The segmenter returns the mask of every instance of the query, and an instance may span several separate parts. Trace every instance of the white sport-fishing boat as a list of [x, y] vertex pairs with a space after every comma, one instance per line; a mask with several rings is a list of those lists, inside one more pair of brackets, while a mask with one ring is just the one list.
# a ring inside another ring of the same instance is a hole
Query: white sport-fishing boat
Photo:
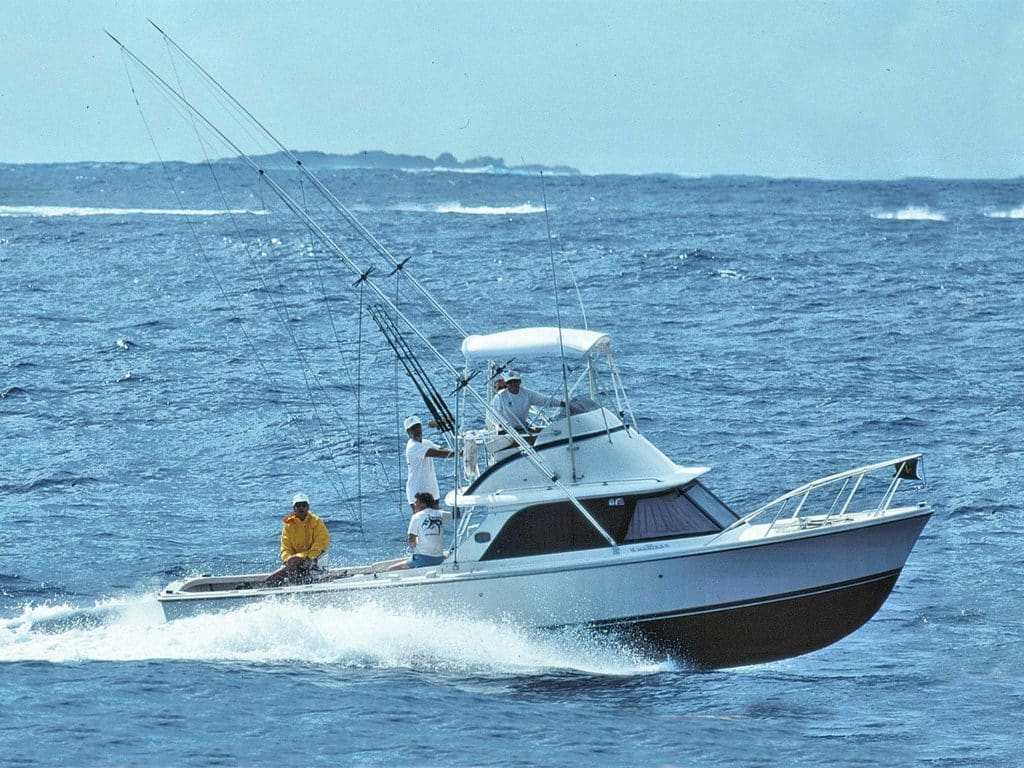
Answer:
[[890, 592], [931, 512], [926, 503], [896, 504], [900, 482], [917, 477], [919, 454], [902, 457], [811, 481], [740, 518], [701, 482], [709, 468], [678, 466], [639, 433], [633, 422], [606, 335], [584, 330], [529, 328], [466, 338], [462, 346], [468, 368], [487, 360], [490, 381], [496, 378], [496, 362], [515, 358], [518, 366], [562, 360], [575, 384], [559, 414], [543, 425], [532, 446], [520, 436], [491, 429], [458, 429], [465, 485], [448, 495], [447, 503], [461, 511], [455, 540], [442, 566], [387, 572], [386, 563], [328, 569], [313, 583], [267, 588], [264, 574], [194, 578], [170, 584], [159, 597], [168, 619], [203, 611], [231, 609], [265, 599], [295, 599], [317, 605], [354, 606], [365, 601], [384, 601], [397, 609], [428, 604], [453, 614], [511, 621], [537, 628], [582, 627], [613, 631], [630, 640], [711, 667], [734, 666], [784, 658], [822, 648], [852, 632], [874, 615]]
[[[188, 118], [192, 128], [229, 148], [309, 231], [323, 249], [340, 260], [375, 303], [366, 309], [402, 364], [441, 431], [462, 456], [447, 504], [459, 512], [448, 556], [440, 566], [388, 572], [390, 561], [322, 570], [308, 583], [266, 586], [267, 573], [189, 578], [169, 584], [158, 596], [168, 620], [201, 612], [235, 609], [266, 600], [290, 600], [309, 605], [354, 606], [370, 601], [417, 611], [426, 604], [445, 614], [514, 622], [523, 627], [597, 629], [711, 667], [740, 665], [788, 657], [827, 646], [863, 625], [886, 600], [931, 512], [925, 502], [897, 503], [902, 481], [917, 479], [919, 455], [909, 455], [810, 481], [741, 517], [702, 483], [708, 467], [678, 466], [639, 432], [605, 333], [564, 328], [522, 328], [486, 335], [469, 335], [367, 230], [318, 178], [167, 35], [162, 33], [172, 55], [180, 57], [248, 127], [274, 143], [296, 172], [372, 250], [372, 256], [422, 294], [416, 300], [459, 335], [464, 365], [456, 366], [409, 317], [370, 276], [374, 265], [358, 264], [338, 246], [329, 231], [266, 170], [214, 125], [185, 95], [118, 42], [124, 55]], [[535, 434], [520, 434], [491, 405], [495, 382], [512, 361], [551, 393], [550, 406], [534, 413]], [[454, 416], [415, 355], [414, 343], [458, 383]]]

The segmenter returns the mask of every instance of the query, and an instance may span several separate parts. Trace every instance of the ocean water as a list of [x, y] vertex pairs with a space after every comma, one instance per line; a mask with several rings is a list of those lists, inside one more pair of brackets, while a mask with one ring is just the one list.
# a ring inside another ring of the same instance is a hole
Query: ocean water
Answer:
[[[1021, 441], [1024, 422], [1024, 183], [960, 181], [840, 182], [722, 178], [546, 176], [490, 174], [341, 171], [322, 174], [329, 187], [471, 333], [524, 325], [583, 324], [609, 332], [642, 431], [679, 463], [710, 465], [709, 485], [742, 513], [814, 477], [921, 450], [927, 483], [916, 493], [936, 510], [891, 596], [871, 622], [830, 648], [790, 660], [724, 671], [703, 671], [584, 633], [537, 634], [506, 620], [471, 621], [424, 607], [413, 616], [376, 603], [352, 611], [279, 605], [165, 623], [155, 597], [165, 583], [182, 575], [270, 569], [291, 493], [306, 491], [332, 531], [334, 563], [393, 557], [404, 551], [398, 417], [424, 410], [360, 305], [372, 302], [338, 258], [325, 255], [263, 185], [231, 166], [214, 177], [201, 165], [0, 166], [0, 726], [0, 763], [7, 765], [401, 765], [1020, 766], [1022, 751], [1024, 578]], [[458, 338], [398, 279], [379, 266], [370, 279], [397, 298], [438, 349], [458, 363]], [[282, 182], [325, 225], [360, 269], [375, 261], [295, 175]], [[455, 384], [416, 346], [443, 393]]]

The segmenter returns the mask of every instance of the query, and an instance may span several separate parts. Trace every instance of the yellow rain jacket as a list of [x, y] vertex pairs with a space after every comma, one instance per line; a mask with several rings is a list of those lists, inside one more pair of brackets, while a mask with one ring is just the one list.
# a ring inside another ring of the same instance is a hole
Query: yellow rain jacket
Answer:
[[296, 514], [290, 514], [284, 518], [284, 525], [281, 536], [281, 561], [286, 561], [293, 556], [314, 560], [328, 550], [330, 542], [330, 536], [325, 524], [318, 516], [310, 512], [302, 522]]

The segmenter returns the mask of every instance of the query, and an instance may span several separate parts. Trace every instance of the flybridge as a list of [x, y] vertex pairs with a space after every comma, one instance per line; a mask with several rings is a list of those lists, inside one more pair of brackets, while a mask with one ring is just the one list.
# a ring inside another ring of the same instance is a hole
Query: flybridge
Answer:
[[463, 341], [462, 352], [467, 361], [475, 361], [508, 357], [558, 357], [563, 351], [582, 356], [599, 352], [607, 354], [612, 340], [609, 335], [589, 330], [548, 327], [516, 329], [491, 334], [469, 336]]

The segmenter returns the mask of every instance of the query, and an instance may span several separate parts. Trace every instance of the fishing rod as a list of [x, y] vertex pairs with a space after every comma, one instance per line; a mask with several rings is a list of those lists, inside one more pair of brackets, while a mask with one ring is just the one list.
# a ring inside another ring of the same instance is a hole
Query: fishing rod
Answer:
[[374, 316], [375, 321], [396, 354], [401, 361], [411, 379], [421, 381], [428, 394], [424, 395], [424, 401], [439, 429], [443, 432], [449, 432], [455, 429], [456, 421], [451, 410], [427, 373], [413, 349], [393, 320], [385, 312], [378, 310], [378, 316]]
[[403, 273], [411, 283], [441, 315], [464, 339], [468, 334], [461, 326], [419, 281], [404, 268], [409, 258], [399, 261], [359, 220], [322, 182], [317, 175], [311, 171], [260, 121], [196, 60], [152, 20], [147, 21], [162, 35], [166, 42], [176, 50], [211, 84], [219, 91], [261, 131], [265, 134], [317, 189], [332, 206], [374, 250], [390, 262], [394, 269]]
[[367, 310], [405, 370], [407, 375], [413, 382], [420, 396], [435, 422], [443, 432], [454, 430], [454, 422], [445, 414], [449, 413], [446, 405], [429, 379], [417, 369], [403, 349], [401, 342], [394, 337], [391, 330], [386, 324], [381, 311], [372, 307]]
[[[369, 270], [361, 270], [323, 228], [274, 179], [181, 93], [109, 32], [105, 30], [107, 34], [128, 58], [141, 68], [155, 84], [180, 104], [232, 149], [275, 193], [278, 197], [307, 227], [315, 236], [349, 268], [351, 272], [369, 287], [381, 302], [412, 331], [447, 370], [458, 380], [462, 380], [459, 370], [449, 361], [369, 277]], [[466, 386], [466, 391], [473, 397], [485, 414], [489, 414], [497, 424], [501, 425], [531, 463], [558, 489], [606, 541], [612, 547], [617, 549], [617, 543], [546, 463], [528, 441], [474, 389]]]
[[424, 383], [429, 392], [439, 414], [435, 414], [439, 421], [451, 425], [441, 431], [447, 431], [453, 428], [456, 422], [453, 415], [444, 398], [433, 383], [429, 375], [394, 321], [385, 313], [381, 312], [381, 317], [384, 323], [388, 325], [399, 349], [395, 349], [398, 355], [400, 350], [411, 363], [417, 374]]

